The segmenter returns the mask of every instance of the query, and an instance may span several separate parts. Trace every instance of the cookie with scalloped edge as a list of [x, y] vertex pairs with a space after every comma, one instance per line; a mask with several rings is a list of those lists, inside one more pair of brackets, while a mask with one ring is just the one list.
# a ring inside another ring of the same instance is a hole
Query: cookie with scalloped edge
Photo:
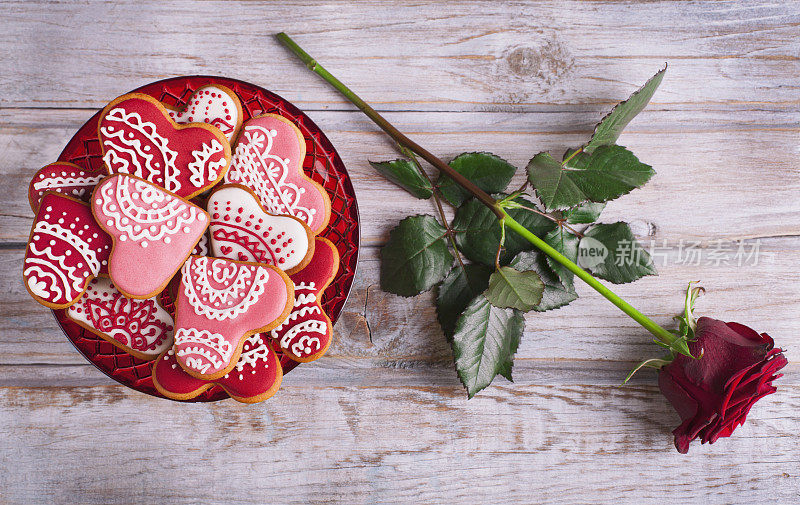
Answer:
[[294, 285], [283, 271], [271, 265], [247, 262], [240, 262], [219, 258], [192, 256], [181, 267], [181, 280], [176, 303], [174, 349], [177, 364], [190, 375], [203, 380], [216, 380], [229, 373], [236, 365], [247, 337], [256, 333], [267, 332], [285, 320], [291, 310], [294, 297]]

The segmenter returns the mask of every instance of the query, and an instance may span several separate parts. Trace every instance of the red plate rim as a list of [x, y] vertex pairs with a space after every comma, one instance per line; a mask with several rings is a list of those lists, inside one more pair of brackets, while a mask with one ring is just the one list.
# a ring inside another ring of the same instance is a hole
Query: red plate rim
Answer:
[[[350, 177], [337, 151], [316, 124], [295, 106], [278, 95], [263, 88], [244, 81], [225, 77], [196, 75], [170, 78], [148, 84], [131, 91], [147, 94], [168, 105], [182, 107], [194, 91], [203, 85], [216, 84], [226, 86], [235, 92], [241, 101], [245, 121], [260, 113], [274, 113], [290, 119], [301, 131], [306, 141], [306, 156], [303, 162], [303, 168], [306, 174], [325, 188], [331, 200], [331, 217], [329, 226], [319, 235], [333, 241], [341, 257], [338, 274], [323, 294], [322, 304], [332, 322], [336, 322], [349, 295], [356, 272], [360, 240], [360, 222], [357, 201]], [[157, 397], [164, 398], [154, 387], [151, 377], [151, 361], [137, 359], [71, 321], [63, 309], [52, 311], [59, 326], [76, 349], [99, 370], [112, 379], [135, 390]], [[83, 125], [66, 145], [58, 160], [71, 162], [88, 169], [102, 163], [99, 143], [96, 132], [101, 109]], [[190, 401], [195, 402], [217, 401], [229, 397], [220, 386], [215, 386]], [[287, 373], [300, 364], [281, 355], [282, 370]]]

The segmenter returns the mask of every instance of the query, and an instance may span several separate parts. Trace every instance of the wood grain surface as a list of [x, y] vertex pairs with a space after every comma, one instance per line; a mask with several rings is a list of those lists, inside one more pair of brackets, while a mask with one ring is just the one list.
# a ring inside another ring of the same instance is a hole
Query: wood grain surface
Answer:
[[[495, 503], [797, 503], [800, 496], [800, 334], [800, 6], [799, 2], [731, 1], [656, 2], [432, 2], [367, 0], [359, 2], [139, 2], [0, 2], [0, 259], [0, 504], [57, 503]], [[211, 405], [183, 405], [142, 395], [112, 383], [74, 351], [47, 310], [31, 301], [18, 277], [32, 217], [25, 192], [33, 171], [54, 160], [77, 128], [114, 96], [153, 80], [182, 74], [218, 74], [247, 80], [271, 89], [301, 107], [330, 136], [353, 178], [362, 217], [362, 254], [356, 281], [327, 357], [287, 374], [280, 392], [267, 403], [248, 407], [229, 400]], [[759, 402], [734, 436], [710, 446], [693, 445], [687, 457], [673, 450], [670, 431], [680, 421], [655, 388], [655, 374], [645, 370], [626, 388], [617, 385], [634, 362], [658, 353], [643, 330], [586, 286], [578, 286], [581, 298], [566, 308], [528, 316], [511, 383], [503, 378], [468, 402], [453, 371], [451, 353], [437, 325], [430, 293], [407, 299], [384, 293], [378, 287], [379, 249], [398, 220], [411, 213], [435, 211], [381, 179], [366, 162], [397, 156], [386, 136], [271, 39], [275, 31], [285, 31], [408, 134], [446, 160], [463, 151], [489, 150], [521, 167], [538, 151], [560, 152], [585, 141], [598, 119], [668, 61], [670, 69], [653, 101], [619, 139], [658, 172], [648, 185], [608, 205], [603, 221], [629, 220], [646, 248], [654, 248], [660, 274], [615, 290], [664, 326], [679, 309], [687, 281], [700, 279], [709, 292], [699, 302], [699, 312], [769, 331], [791, 361], [777, 393]], [[716, 263], [714, 250], [758, 249], [758, 261]], [[700, 251], [697, 263], [685, 261], [688, 246]]]

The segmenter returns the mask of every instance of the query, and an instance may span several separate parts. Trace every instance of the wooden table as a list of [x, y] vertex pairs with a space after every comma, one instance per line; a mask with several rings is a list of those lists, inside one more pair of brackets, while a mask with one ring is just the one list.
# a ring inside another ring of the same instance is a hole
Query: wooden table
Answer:
[[[0, 2], [0, 191], [5, 205], [0, 214], [0, 468], [0, 503], [495, 503], [797, 503], [799, 498], [800, 300], [800, 5], [796, 2], [481, 2], [430, 4], [413, 1], [235, 3], [138, 0], [126, 2]], [[151, 398], [116, 385], [84, 361], [58, 330], [51, 315], [28, 297], [18, 275], [32, 217], [24, 192], [33, 171], [54, 159], [77, 128], [106, 102], [128, 89], [169, 75], [223, 74], [263, 85], [299, 105], [327, 133], [347, 165], [359, 197], [363, 238], [359, 273], [327, 357], [288, 374], [278, 395], [264, 405], [244, 406], [230, 400], [209, 405], [187, 405]], [[381, 179], [366, 162], [396, 157], [391, 143], [371, 123], [278, 45], [271, 34], [284, 30], [413, 138], [446, 159], [466, 150], [490, 150], [521, 167], [539, 150], [558, 152], [583, 143], [604, 113], [669, 61], [669, 71], [653, 102], [619, 139], [658, 172], [647, 186], [608, 205], [603, 220], [631, 219], [641, 242], [657, 246], [660, 275], [618, 287], [618, 292], [664, 326], [679, 311], [686, 282], [701, 279], [709, 293], [698, 304], [701, 313], [739, 321], [772, 334], [791, 362], [776, 394], [758, 403], [734, 437], [710, 446], [693, 445], [687, 457], [674, 451], [670, 431], [680, 420], [655, 388], [655, 374], [645, 370], [626, 388], [617, 385], [635, 361], [658, 354], [645, 331], [585, 286], [578, 286], [581, 298], [565, 309], [529, 316], [514, 368], [515, 383], [501, 379], [468, 402], [453, 372], [452, 355], [437, 325], [430, 294], [406, 299], [383, 293], [378, 286], [379, 250], [391, 228], [405, 215], [435, 211]], [[760, 251], [758, 262], [714, 264], [713, 250], [740, 246]], [[701, 241], [699, 264], [679, 256], [694, 241]]]

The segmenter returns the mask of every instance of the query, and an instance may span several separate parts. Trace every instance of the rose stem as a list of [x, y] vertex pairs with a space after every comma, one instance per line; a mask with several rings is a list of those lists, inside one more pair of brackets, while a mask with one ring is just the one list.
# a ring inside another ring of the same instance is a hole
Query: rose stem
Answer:
[[399, 144], [414, 152], [441, 172], [446, 174], [492, 211], [500, 220], [504, 219], [506, 225], [543, 252], [568, 269], [660, 340], [668, 345], [673, 343], [677, 337], [640, 312], [568, 258], [549, 245], [516, 221], [492, 197], [441, 160], [399, 131], [368, 104], [317, 62], [286, 34], [282, 32], [276, 34], [276, 38], [289, 49], [312, 71], [320, 76], [350, 101]]

